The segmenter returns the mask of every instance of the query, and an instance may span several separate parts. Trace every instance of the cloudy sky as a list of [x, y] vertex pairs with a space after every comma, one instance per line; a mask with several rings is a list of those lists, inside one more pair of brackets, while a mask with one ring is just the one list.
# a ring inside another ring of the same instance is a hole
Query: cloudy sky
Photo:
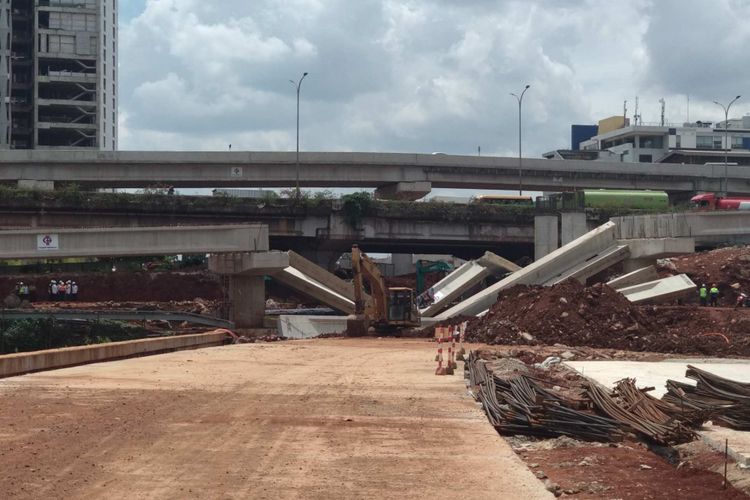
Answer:
[[523, 101], [524, 155], [537, 156], [548, 150], [569, 147], [571, 123], [594, 123], [601, 118], [622, 113], [624, 99], [632, 116], [638, 95], [643, 123], [660, 121], [660, 97], [666, 101], [667, 122], [685, 122], [689, 95], [691, 120], [718, 121], [724, 115], [712, 100], [728, 101], [738, 94], [747, 94], [733, 108], [732, 116], [750, 113], [750, 67], [746, 53], [750, 43], [750, 2], [743, 0], [273, 0], [120, 0], [120, 149], [226, 150], [230, 142], [235, 150], [294, 150], [296, 90], [289, 81], [309, 72], [302, 86], [301, 150], [327, 151], [443, 152], [453, 154], [490, 154], [517, 155], [517, 102], [510, 94], [531, 85]]

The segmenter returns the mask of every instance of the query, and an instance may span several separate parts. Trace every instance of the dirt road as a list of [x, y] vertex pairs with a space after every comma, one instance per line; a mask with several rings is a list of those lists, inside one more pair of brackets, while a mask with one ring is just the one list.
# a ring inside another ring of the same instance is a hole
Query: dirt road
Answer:
[[412, 340], [335, 340], [237, 345], [85, 366], [0, 381], [0, 488], [3, 498], [397, 498], [435, 498], [444, 493], [472, 498], [552, 498], [487, 422], [483, 414], [465, 394], [462, 376], [440, 377], [434, 376], [434, 344]]

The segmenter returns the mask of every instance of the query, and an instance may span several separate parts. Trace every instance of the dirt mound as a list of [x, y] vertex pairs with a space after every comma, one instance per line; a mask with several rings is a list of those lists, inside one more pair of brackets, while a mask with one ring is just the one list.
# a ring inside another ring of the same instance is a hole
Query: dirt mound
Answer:
[[739, 284], [741, 290], [750, 291], [750, 246], [722, 248], [664, 260], [659, 268], [660, 274], [667, 275], [685, 273], [698, 285], [704, 283], [709, 286], [716, 282], [721, 293], [720, 302], [726, 305], [732, 305], [738, 293], [737, 289], [732, 288], [732, 284]]
[[485, 317], [475, 319], [468, 325], [467, 340], [492, 344], [534, 344], [580, 346], [647, 352], [740, 356], [750, 354], [750, 336], [744, 330], [750, 329], [750, 317], [745, 310], [734, 311], [692, 307], [641, 307], [633, 305], [623, 296], [605, 285], [599, 284], [587, 288], [576, 281], [572, 280], [552, 287], [517, 286], [500, 293], [498, 301]]

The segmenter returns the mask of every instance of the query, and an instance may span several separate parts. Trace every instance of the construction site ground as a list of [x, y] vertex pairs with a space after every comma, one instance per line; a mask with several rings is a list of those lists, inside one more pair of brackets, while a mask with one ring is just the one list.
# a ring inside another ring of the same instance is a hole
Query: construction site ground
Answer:
[[551, 498], [550, 494], [487, 421], [483, 413], [466, 394], [462, 374], [437, 378], [434, 374], [434, 344], [419, 340], [379, 339], [334, 339], [266, 344], [235, 345], [97, 364], [0, 380], [0, 464], [0, 488], [3, 498], [378, 498], [435, 498], [448, 491], [461, 492], [472, 498]]

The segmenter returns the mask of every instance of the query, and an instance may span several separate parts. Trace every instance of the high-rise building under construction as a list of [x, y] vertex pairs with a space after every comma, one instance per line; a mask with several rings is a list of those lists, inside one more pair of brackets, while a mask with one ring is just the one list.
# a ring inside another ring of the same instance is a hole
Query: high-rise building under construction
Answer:
[[0, 0], [0, 149], [84, 149], [117, 150], [117, 145], [117, 0]]

